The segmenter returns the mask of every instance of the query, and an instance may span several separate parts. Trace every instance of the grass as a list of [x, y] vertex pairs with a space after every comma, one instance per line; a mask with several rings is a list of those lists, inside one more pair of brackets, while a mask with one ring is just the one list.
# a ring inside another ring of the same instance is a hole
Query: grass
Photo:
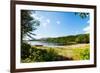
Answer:
[[52, 47], [42, 46], [38, 47], [34, 46], [32, 47], [39, 49], [46, 49], [47, 50], [51, 48], [52, 49], [56, 51], [58, 55], [60, 55], [66, 57], [70, 59], [77, 60], [87, 60], [91, 57], [89, 56], [90, 52], [90, 45], [88, 44], [78, 44], [76, 45], [64, 46], [56, 47]]
[[24, 48], [22, 51], [21, 56], [22, 54], [21, 61], [23, 63], [37, 62], [41, 62], [54, 61], [62, 61], [67, 60], [65, 61], [72, 60], [88, 60], [90, 57], [90, 48], [89, 44], [80, 44], [65, 46], [54, 47], [40, 46], [31, 46], [30, 48], [30, 46], [26, 44], [26, 45], [25, 47], [25, 43], [23, 48]]

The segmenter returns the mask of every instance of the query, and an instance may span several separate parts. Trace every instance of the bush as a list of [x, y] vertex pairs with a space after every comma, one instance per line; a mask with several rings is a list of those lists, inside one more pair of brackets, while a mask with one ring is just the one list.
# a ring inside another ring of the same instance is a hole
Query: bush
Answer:
[[31, 53], [29, 57], [32, 61], [33, 62], [38, 62], [51, 61], [55, 61], [57, 57], [57, 53], [52, 49], [43, 49], [31, 48]]
[[21, 62], [25, 63], [32, 62], [42, 62], [49, 61], [53, 61], [57, 60], [57, 56], [58, 56], [57, 52], [53, 49], [52, 48], [44, 49], [38, 49], [35, 47], [31, 47], [29, 44], [23, 43], [21, 47]]
[[45, 51], [47, 52], [43, 54], [43, 59], [46, 61], [53, 61], [57, 60], [57, 56], [58, 56], [57, 52], [53, 49], [51, 48], [49, 48]]
[[83, 49], [78, 48], [73, 50], [74, 52], [73, 51], [74, 55], [73, 57], [74, 59], [75, 60], [89, 60], [90, 58], [90, 52], [89, 48], [81, 48]]
[[29, 51], [31, 47], [29, 44], [23, 43], [21, 45], [21, 58], [24, 59], [28, 58], [30, 56], [30, 52]]
[[85, 60], [91, 59], [90, 58], [90, 54], [89, 49], [85, 49], [84, 51], [80, 53], [80, 59]]

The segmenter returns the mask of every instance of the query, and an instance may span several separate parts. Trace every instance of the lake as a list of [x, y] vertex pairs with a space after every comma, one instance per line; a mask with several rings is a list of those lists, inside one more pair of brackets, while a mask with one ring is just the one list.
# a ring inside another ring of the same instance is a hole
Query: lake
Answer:
[[60, 44], [59, 43], [55, 43], [42, 41], [28, 41], [29, 44], [33, 46], [35, 45], [39, 45], [48, 46], [60, 46]]

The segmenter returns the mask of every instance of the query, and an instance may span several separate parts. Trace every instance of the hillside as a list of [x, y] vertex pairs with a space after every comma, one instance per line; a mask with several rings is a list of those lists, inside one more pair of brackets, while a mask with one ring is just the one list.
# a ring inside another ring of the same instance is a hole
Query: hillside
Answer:
[[81, 43], [89, 43], [89, 34], [79, 34], [77, 35], [72, 35], [59, 37], [53, 38], [44, 38], [36, 40], [38, 41], [42, 41], [55, 43], [59, 43], [59, 45], [67, 45]]

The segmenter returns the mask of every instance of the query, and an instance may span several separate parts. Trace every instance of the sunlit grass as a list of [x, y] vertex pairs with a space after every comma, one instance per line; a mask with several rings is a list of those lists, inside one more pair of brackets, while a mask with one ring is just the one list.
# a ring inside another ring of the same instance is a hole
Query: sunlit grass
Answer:
[[39, 62], [55, 61], [67, 61], [72, 60], [70, 61], [77, 60], [89, 60], [90, 58], [90, 48], [89, 44], [80, 44], [65, 46], [52, 47], [44, 46], [31, 46], [27, 44], [24, 44], [23, 47], [24, 47], [21, 54], [21, 62], [24, 63]]
[[38, 47], [34, 46], [32, 47], [39, 49], [46, 49], [47, 50], [51, 48], [51, 49], [55, 50], [58, 54], [59, 55], [69, 58], [72, 58], [74, 60], [88, 60], [90, 57], [90, 45], [88, 44], [78, 44], [76, 45], [64, 46], [58, 47], [54, 47], [40, 46]]

